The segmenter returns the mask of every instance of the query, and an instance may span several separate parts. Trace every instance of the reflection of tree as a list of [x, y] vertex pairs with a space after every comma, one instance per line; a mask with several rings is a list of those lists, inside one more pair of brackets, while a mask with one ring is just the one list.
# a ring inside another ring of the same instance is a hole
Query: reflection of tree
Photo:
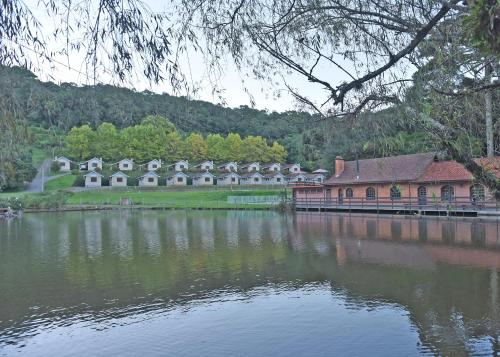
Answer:
[[[370, 219], [362, 224], [353, 218], [348, 223], [312, 216], [307, 219], [260, 212], [184, 212], [125, 214], [113, 213], [64, 214], [64, 220], [57, 216], [33, 216], [10, 227], [8, 231], [0, 227], [0, 331], [12, 331], [10, 320], [17, 321], [16, 328], [30, 330], [31, 318], [57, 318], [65, 323], [70, 319], [98, 319], [115, 318], [191, 304], [204, 298], [236, 292], [251, 295], [253, 288], [277, 283], [285, 289], [296, 289], [312, 282], [330, 282], [334, 294], [342, 296], [350, 308], [376, 307], [388, 303], [395, 303], [407, 309], [425, 347], [439, 354], [460, 355], [472, 339], [490, 336], [497, 337], [500, 330], [498, 303], [498, 279], [496, 271], [452, 266], [433, 261], [425, 266], [418, 260], [413, 265], [402, 263], [396, 259], [387, 260], [383, 254], [396, 247], [398, 252], [424, 250], [414, 244], [404, 242], [405, 227], [401, 227], [402, 242], [375, 239], [380, 222]], [[367, 231], [367, 238], [359, 242], [347, 237], [355, 234], [361, 224]], [[35, 315], [30, 310], [30, 306], [41, 306]], [[209, 235], [211, 244], [203, 240], [206, 231]], [[68, 240], [58, 236], [61, 232], [69, 234]], [[338, 259], [340, 249], [344, 251], [342, 262]], [[228, 234], [234, 237], [228, 245]], [[376, 244], [384, 248], [380, 254]], [[180, 245], [179, 237], [187, 243]], [[62, 250], [61, 244], [69, 246]]]

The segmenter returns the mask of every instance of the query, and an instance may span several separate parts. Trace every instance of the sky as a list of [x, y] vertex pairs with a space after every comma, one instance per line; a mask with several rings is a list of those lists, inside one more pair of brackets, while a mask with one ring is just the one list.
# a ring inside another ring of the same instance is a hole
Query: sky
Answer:
[[[222, 99], [213, 94], [213, 89], [204, 60], [199, 54], [192, 51], [181, 59], [181, 66], [189, 81], [191, 86], [197, 88], [197, 93], [189, 92], [189, 98], [203, 100], [231, 107], [237, 107], [243, 105], [251, 106], [251, 96], [254, 98], [255, 108], [271, 111], [304, 110], [303, 105], [299, 104], [286, 89], [281, 78], [276, 78], [272, 85], [247, 76], [248, 71], [243, 73], [239, 72], [230, 58], [223, 59], [224, 72], [218, 83], [223, 89]], [[31, 54], [35, 65], [31, 70], [43, 81], [51, 81], [59, 84], [63, 82], [71, 82], [79, 85], [94, 84], [93, 74], [86, 69], [83, 53], [73, 52], [67, 55], [54, 56], [52, 62], [40, 61], [40, 56], [34, 53]], [[174, 92], [167, 80], [161, 83], [151, 83], [141, 74], [141, 69], [137, 68], [134, 73], [123, 82], [105, 72], [97, 73], [96, 83], [111, 84], [129, 88], [139, 91], [147, 90], [157, 93], [168, 93], [174, 95], [186, 95], [186, 92]], [[56, 28], [61, 25], [60, 19], [47, 16], [37, 0], [28, 0], [26, 4], [42, 25], [43, 32], [46, 37]], [[311, 97], [323, 99], [326, 94], [319, 86], [310, 84], [304, 79], [297, 75], [287, 74], [286, 79], [288, 84]], [[169, 1], [145, 0], [153, 11], [172, 11], [167, 8]], [[343, 73], [332, 72], [331, 68], [323, 67], [321, 62], [316, 70], [325, 76], [343, 77]], [[66, 43], [59, 43], [52, 41], [50, 45], [50, 50], [58, 51], [66, 47]]]

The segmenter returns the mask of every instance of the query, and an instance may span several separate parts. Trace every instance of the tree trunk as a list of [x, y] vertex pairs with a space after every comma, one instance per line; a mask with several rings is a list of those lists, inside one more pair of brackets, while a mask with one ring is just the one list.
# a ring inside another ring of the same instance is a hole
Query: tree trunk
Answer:
[[[487, 157], [494, 157], [494, 146], [493, 129], [492, 106], [492, 90], [485, 90], [485, 119], [486, 133], [486, 137]], [[492, 66], [490, 61], [488, 61], [485, 66], [485, 84], [488, 85], [491, 83], [492, 71]]]

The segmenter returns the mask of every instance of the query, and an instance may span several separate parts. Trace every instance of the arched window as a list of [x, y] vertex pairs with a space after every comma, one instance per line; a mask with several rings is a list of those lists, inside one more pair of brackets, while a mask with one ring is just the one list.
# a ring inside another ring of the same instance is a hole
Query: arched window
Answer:
[[427, 188], [424, 186], [419, 186], [417, 191], [418, 195], [418, 201], [420, 205], [426, 204], [427, 200]]
[[346, 198], [353, 198], [353, 192], [352, 188], [347, 188], [346, 191]]
[[475, 184], [470, 187], [470, 197], [472, 201], [483, 201], [485, 198], [485, 191], [484, 186], [483, 186], [479, 184]]
[[441, 200], [444, 201], [452, 201], [454, 198], [454, 188], [450, 185], [446, 185], [441, 187]]
[[390, 196], [391, 200], [397, 200], [401, 199], [401, 192], [399, 187], [395, 185], [393, 185], [390, 189]]
[[376, 196], [376, 193], [374, 188], [372, 187], [368, 187], [366, 190], [366, 199], [369, 200], [375, 200]]

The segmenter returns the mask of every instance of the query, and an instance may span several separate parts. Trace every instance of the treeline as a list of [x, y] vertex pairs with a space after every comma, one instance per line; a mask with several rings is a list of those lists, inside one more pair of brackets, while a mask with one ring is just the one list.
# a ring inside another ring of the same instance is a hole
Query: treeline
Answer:
[[0, 97], [7, 96], [16, 103], [19, 116], [26, 119], [29, 123], [45, 127], [58, 127], [66, 131], [75, 126], [88, 125], [95, 128], [104, 122], [112, 123], [119, 129], [139, 124], [142, 118], [148, 115], [161, 115], [169, 118], [176, 126], [181, 133], [198, 132], [203, 134], [216, 133], [223, 135], [236, 132], [242, 136], [255, 135], [262, 136], [269, 140], [275, 140], [290, 134], [300, 132], [311, 117], [308, 113], [292, 111], [280, 113], [257, 110], [244, 106], [237, 108], [228, 108], [207, 102], [172, 96], [168, 94], [156, 94], [148, 91], [140, 92], [109, 85], [79, 86], [69, 83], [55, 84], [38, 80], [33, 73], [23, 68], [0, 66]]
[[65, 138], [65, 154], [75, 160], [84, 160], [93, 157], [98, 157], [108, 162], [117, 161], [124, 158], [130, 158], [137, 162], [144, 162], [154, 159], [161, 159], [165, 161], [174, 161], [182, 159], [187, 159], [193, 162], [205, 160], [222, 161], [235, 161], [242, 162], [250, 161], [269, 162], [273, 161], [282, 162], [286, 161], [287, 153], [284, 147], [275, 140], [270, 146], [263, 137], [250, 135], [242, 139], [238, 133], [230, 133], [225, 136], [218, 134], [209, 134], [205, 136], [199, 133], [193, 132], [187, 135], [183, 135], [177, 131], [175, 125], [166, 118], [156, 115], [152, 115], [144, 118], [139, 124], [121, 129], [117, 129], [112, 123], [103, 122], [95, 130], [88, 125], [84, 125], [72, 128]]

